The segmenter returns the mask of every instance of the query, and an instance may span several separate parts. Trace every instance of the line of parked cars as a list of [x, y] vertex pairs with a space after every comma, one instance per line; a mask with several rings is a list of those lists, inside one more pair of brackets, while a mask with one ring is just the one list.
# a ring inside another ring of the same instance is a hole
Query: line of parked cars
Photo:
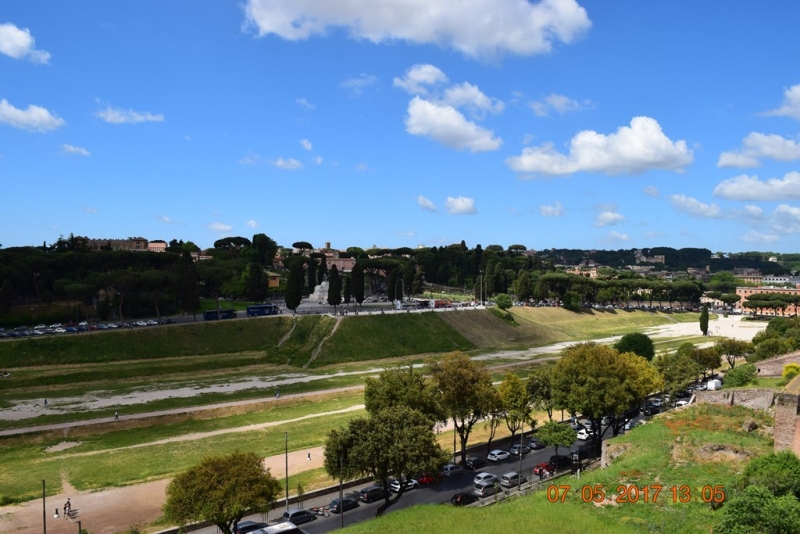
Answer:
[[107, 330], [121, 328], [130, 328], [163, 324], [175, 324], [175, 319], [166, 319], [159, 321], [151, 319], [149, 320], [143, 320], [127, 322], [89, 323], [86, 320], [79, 323], [55, 323], [50, 325], [40, 324], [33, 327], [20, 326], [8, 331], [0, 327], [0, 338], [12, 338], [49, 335], [86, 332], [88, 331]]

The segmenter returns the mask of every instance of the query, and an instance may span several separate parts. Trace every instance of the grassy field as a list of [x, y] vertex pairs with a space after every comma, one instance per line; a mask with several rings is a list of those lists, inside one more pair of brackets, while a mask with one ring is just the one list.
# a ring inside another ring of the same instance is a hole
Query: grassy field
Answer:
[[[738, 407], [700, 405], [688, 409], [671, 411], [609, 442], [613, 462], [608, 469], [585, 472], [579, 481], [573, 478], [559, 479], [558, 484], [570, 485], [570, 489], [564, 502], [549, 502], [545, 491], [486, 508], [460, 509], [447, 506], [420, 506], [395, 512], [375, 521], [348, 528], [351, 533], [394, 531], [414, 533], [447, 531], [458, 523], [460, 532], [468, 533], [528, 531], [534, 524], [537, 531], [565, 533], [627, 533], [656, 532], [690, 534], [710, 532], [720, 513], [703, 501], [703, 487], [721, 486], [728, 500], [736, 494], [735, 479], [750, 459], [772, 451], [772, 436], [758, 431], [749, 433], [740, 429], [746, 419], [755, 419], [762, 429], [773, 423], [767, 413]], [[641, 494], [636, 503], [607, 501], [604, 505], [583, 502], [582, 488], [603, 485], [607, 496], [615, 497], [629, 485], [649, 488], [649, 500], [645, 503]], [[652, 500], [655, 484], [663, 487], [656, 501]], [[685, 490], [690, 497], [688, 502], [679, 502]], [[672, 486], [677, 497], [673, 503]]]

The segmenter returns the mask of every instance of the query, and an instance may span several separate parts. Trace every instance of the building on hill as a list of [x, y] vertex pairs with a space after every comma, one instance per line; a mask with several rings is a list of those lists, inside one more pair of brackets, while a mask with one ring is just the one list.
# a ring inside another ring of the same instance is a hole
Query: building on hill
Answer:
[[654, 255], [650, 257], [645, 256], [641, 250], [637, 249], [633, 251], [634, 253], [636, 263], [657, 263], [664, 264], [666, 263], [664, 255]]
[[167, 244], [164, 240], [157, 240], [155, 241], [148, 242], [147, 249], [148, 251], [161, 253], [162, 252], [166, 252]]
[[85, 242], [90, 250], [114, 250], [137, 251], [148, 251], [148, 242], [145, 238], [139, 237], [135, 237], [124, 239], [91, 239], [87, 237], [84, 237]]
[[[751, 296], [759, 294], [773, 294], [796, 295], [800, 295], [800, 288], [792, 288], [764, 286], [758, 287], [736, 287], [736, 294], [741, 298], [735, 305], [736, 309], [743, 310], [742, 304]], [[797, 311], [793, 304], [789, 304], [779, 315], [788, 316], [797, 315]], [[775, 310], [765, 309], [760, 310], [760, 315], [776, 315]]]
[[757, 285], [759, 286], [763, 284], [763, 276], [762, 272], [758, 269], [748, 268], [734, 268], [732, 271], [733, 276], [739, 278], [745, 282], [745, 283]]

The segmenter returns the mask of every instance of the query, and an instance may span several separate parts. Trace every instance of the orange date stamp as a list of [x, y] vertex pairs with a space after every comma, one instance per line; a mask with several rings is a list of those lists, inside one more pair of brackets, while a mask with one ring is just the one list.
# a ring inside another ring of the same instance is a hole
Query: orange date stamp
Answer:
[[[585, 485], [576, 489], [575, 493], [579, 495], [582, 502], [587, 503], [602, 503], [608, 498], [617, 503], [649, 503], [654, 504], [660, 502], [687, 503], [697, 496], [697, 491], [686, 485], [663, 486], [654, 484], [641, 486], [620, 484], [616, 486], [607, 487], [601, 484]], [[706, 485], [699, 489], [699, 498], [706, 503], [721, 503], [725, 501], [725, 490], [723, 485]], [[571, 485], [550, 485], [547, 489], [547, 500], [552, 503], [565, 502], [572, 489]], [[607, 490], [614, 487], [615, 491], [607, 496], [607, 491]]]

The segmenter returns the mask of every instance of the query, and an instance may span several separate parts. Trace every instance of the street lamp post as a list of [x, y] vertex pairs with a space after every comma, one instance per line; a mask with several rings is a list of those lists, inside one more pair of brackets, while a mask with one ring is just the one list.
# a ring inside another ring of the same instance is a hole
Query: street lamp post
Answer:
[[289, 505], [289, 490], [288, 467], [288, 432], [285, 432], [285, 482], [286, 508], [288, 511]]
[[45, 481], [43, 478], [42, 483], [42, 487], [43, 509], [43, 534], [46, 534], [46, 490]]
[[453, 464], [457, 464], [456, 457], [457, 452], [456, 445], [456, 430], [455, 417], [453, 420], [454, 429], [453, 444], [454, 455], [453, 453]]

